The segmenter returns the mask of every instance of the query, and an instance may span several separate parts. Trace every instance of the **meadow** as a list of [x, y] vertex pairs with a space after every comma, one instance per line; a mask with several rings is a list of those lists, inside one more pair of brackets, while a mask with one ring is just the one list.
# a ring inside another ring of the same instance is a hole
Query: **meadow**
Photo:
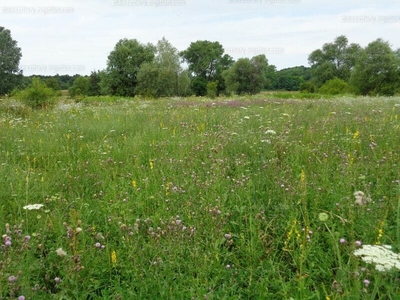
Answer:
[[0, 100], [0, 229], [2, 237], [0, 252], [0, 299], [400, 299], [399, 272], [398, 268], [382, 271], [353, 253], [365, 245], [390, 245], [395, 253], [400, 252], [400, 97], [335, 97], [328, 99], [286, 99], [273, 94], [251, 96], [212, 99], [200, 98], [174, 98], [154, 100], [113, 98], [85, 98], [80, 103], [65, 99], [53, 108], [33, 111], [10, 99]]

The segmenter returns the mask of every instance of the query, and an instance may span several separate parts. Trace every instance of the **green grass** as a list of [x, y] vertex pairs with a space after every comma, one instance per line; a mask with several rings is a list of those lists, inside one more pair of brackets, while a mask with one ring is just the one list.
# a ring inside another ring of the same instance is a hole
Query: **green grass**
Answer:
[[[352, 254], [357, 240], [365, 244], [390, 244], [398, 251], [400, 247], [398, 206], [399, 200], [400, 98], [338, 98], [308, 100], [266, 95], [256, 95], [251, 97], [211, 99], [201, 98], [179, 98], [148, 101], [136, 99], [87, 98], [78, 104], [65, 102], [50, 110], [32, 111], [11, 100], [0, 103], [0, 175], [2, 179], [0, 217], [3, 238], [0, 250], [0, 299], [15, 298], [23, 294], [28, 299], [397, 299], [400, 293], [398, 271], [381, 273]], [[355, 206], [353, 193], [360, 189], [374, 201], [363, 207]], [[24, 210], [23, 206], [36, 203], [45, 204], [40, 210]], [[319, 220], [319, 214], [325, 212], [330, 218], [324, 222]], [[60, 247], [67, 253], [64, 257], [56, 253]], [[367, 287], [364, 283], [365, 278], [371, 282]], [[338, 243], [342, 237], [347, 243]], [[11, 238], [11, 246], [5, 245]]]

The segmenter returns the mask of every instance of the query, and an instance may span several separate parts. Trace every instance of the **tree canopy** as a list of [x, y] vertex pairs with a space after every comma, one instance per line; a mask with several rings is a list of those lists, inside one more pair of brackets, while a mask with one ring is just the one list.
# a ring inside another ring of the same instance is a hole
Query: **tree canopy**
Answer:
[[9, 93], [13, 89], [18, 86], [22, 79], [22, 72], [19, 68], [19, 63], [22, 56], [21, 49], [17, 45], [17, 41], [13, 40], [11, 36], [11, 32], [3, 27], [0, 27], [0, 96]]

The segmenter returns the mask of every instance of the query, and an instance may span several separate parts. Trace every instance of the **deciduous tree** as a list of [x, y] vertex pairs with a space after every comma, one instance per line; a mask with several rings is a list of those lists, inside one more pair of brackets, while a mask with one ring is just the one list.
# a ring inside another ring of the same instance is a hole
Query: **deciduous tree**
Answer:
[[17, 45], [17, 41], [12, 39], [10, 30], [5, 29], [5, 28], [0, 26], [0, 96], [9, 93], [12, 89], [16, 88], [22, 79], [22, 72], [19, 67], [20, 60], [22, 56], [21, 49]]

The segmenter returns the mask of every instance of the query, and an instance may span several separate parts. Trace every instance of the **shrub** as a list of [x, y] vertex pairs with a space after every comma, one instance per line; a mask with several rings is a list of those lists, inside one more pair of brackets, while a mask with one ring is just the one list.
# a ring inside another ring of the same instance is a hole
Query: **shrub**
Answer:
[[351, 88], [347, 82], [343, 80], [338, 78], [334, 78], [334, 79], [329, 80], [322, 85], [319, 90], [319, 93], [323, 94], [334, 95], [350, 93], [351, 92]]
[[219, 81], [216, 81], [212, 82], [208, 82], [207, 85], [207, 96], [213, 99], [217, 96], [218, 82]]
[[43, 109], [47, 108], [55, 103], [56, 98], [56, 94], [54, 90], [46, 86], [39, 78], [33, 77], [32, 80], [31, 86], [26, 89], [16, 93], [15, 97], [21, 100], [28, 106], [34, 109]]
[[316, 87], [314, 83], [310, 81], [306, 81], [306, 82], [301, 83], [299, 87], [299, 90], [303, 92], [314, 93], [316, 91]]

